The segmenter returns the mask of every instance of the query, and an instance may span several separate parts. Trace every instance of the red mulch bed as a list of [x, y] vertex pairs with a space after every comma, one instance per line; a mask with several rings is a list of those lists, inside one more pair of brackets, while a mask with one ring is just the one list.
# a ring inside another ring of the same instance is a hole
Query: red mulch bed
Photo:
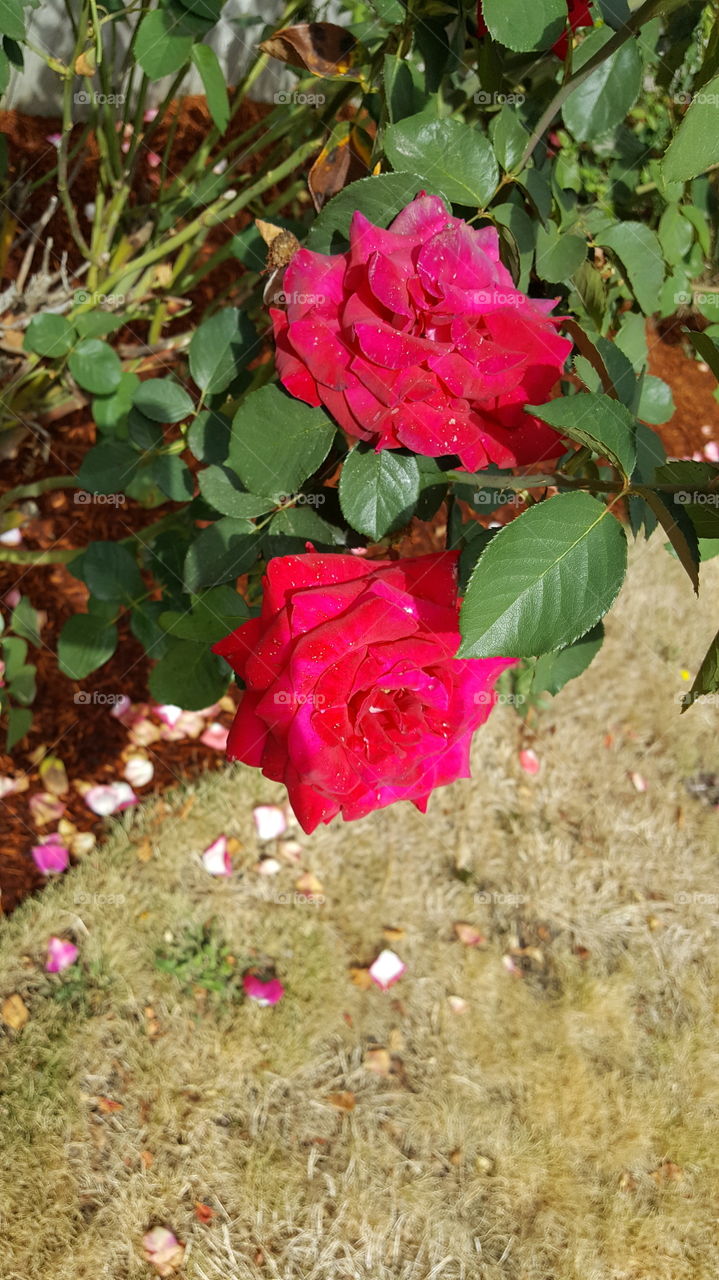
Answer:
[[[70, 781], [81, 778], [98, 784], [122, 777], [122, 754], [128, 746], [128, 731], [101, 701], [77, 705], [73, 695], [81, 689], [114, 696], [125, 693], [136, 703], [146, 699], [149, 663], [140, 644], [122, 624], [117, 654], [85, 682], [72, 683], [58, 672], [54, 653], [60, 628], [67, 617], [85, 607], [86, 590], [61, 564], [25, 569], [0, 563], [0, 599], [17, 587], [48, 615], [41, 635], [45, 646], [31, 655], [39, 670], [32, 729], [12, 758], [0, 755], [0, 775], [27, 772], [30, 789], [2, 800], [3, 838], [0, 850], [0, 910], [8, 912], [44, 882], [30, 857], [30, 847], [53, 826], [35, 829], [28, 808], [29, 796], [42, 789], [36, 762], [43, 748], [63, 759]], [[683, 456], [703, 447], [711, 438], [719, 444], [719, 405], [713, 396], [714, 378], [687, 355], [680, 333], [670, 327], [662, 334], [650, 328], [650, 370], [671, 384], [676, 405], [676, 415], [659, 431], [671, 456]], [[148, 511], [129, 499], [122, 508], [96, 503], [75, 505], [72, 492], [57, 491], [37, 498], [38, 516], [23, 528], [24, 545], [34, 548], [81, 547], [94, 540], [117, 538], [119, 523], [137, 531], [160, 518], [173, 504]], [[76, 471], [87, 447], [94, 442], [94, 428], [83, 409], [51, 425], [52, 453], [48, 461], [25, 445], [11, 463], [3, 463], [7, 488], [52, 474]], [[16, 176], [31, 171], [32, 178], [54, 165], [56, 152], [46, 137], [59, 129], [57, 119], [41, 119], [0, 112], [0, 130], [9, 134], [11, 162]], [[141, 790], [142, 796], [160, 792], [182, 779], [222, 764], [222, 753], [191, 739], [157, 742], [148, 749], [156, 770], [151, 784]], [[184, 99], [174, 146], [173, 167], [178, 169], [208, 130], [208, 118], [202, 99]], [[192, 298], [199, 316], [214, 287], [226, 288], [231, 270], [240, 281], [242, 267], [226, 263], [200, 285]], [[95, 817], [71, 785], [65, 815], [81, 830], [101, 830], [103, 820]], [[91, 148], [74, 190], [77, 209], [93, 198], [96, 160]], [[46, 231], [54, 237], [56, 249], [68, 248], [71, 267], [79, 262], [62, 211], [58, 209]], [[47, 201], [48, 188], [40, 188], [23, 207], [20, 218], [25, 225], [40, 215]], [[437, 530], [419, 525], [409, 539], [414, 549], [429, 550]], [[249, 103], [232, 128], [242, 131], [268, 109]], [[220, 239], [241, 229], [248, 221], [246, 214], [217, 232]], [[13, 278], [23, 251], [10, 253], [6, 277]], [[148, 172], [145, 180], [151, 196], [153, 176]], [[218, 718], [228, 725], [232, 716], [224, 711]], [[154, 144], [159, 152], [165, 139], [161, 134]], [[250, 163], [253, 170], [262, 164], [259, 155]]]

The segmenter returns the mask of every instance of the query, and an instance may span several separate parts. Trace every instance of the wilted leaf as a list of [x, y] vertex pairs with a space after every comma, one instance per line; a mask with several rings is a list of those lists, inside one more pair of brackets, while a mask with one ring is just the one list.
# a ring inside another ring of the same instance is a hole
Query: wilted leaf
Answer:
[[260, 45], [260, 49], [268, 55], [288, 64], [300, 67], [319, 77], [361, 79], [359, 68], [366, 59], [366, 52], [347, 29], [329, 22], [310, 22], [280, 29]]
[[30, 1016], [29, 1011], [22, 998], [19, 994], [15, 993], [7, 997], [0, 1007], [0, 1018], [4, 1024], [14, 1030], [20, 1030], [28, 1021]]
[[352, 182], [366, 176], [370, 172], [371, 150], [370, 142], [363, 130], [348, 126], [345, 136], [332, 136], [315, 161], [308, 175], [308, 185], [316, 210], [320, 212], [325, 203]]

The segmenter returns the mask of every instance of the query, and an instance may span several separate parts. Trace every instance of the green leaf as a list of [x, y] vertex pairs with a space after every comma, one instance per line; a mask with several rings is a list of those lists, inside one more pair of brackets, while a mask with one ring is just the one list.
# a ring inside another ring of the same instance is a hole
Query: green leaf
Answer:
[[499, 179], [499, 169], [489, 139], [477, 129], [455, 118], [437, 119], [424, 112], [387, 127], [385, 138], [385, 152], [395, 170], [413, 170], [427, 182], [441, 184], [442, 190], [451, 201], [467, 206], [484, 208], [494, 195]]
[[346, 533], [322, 518], [310, 506], [297, 506], [278, 512], [272, 519], [268, 528], [270, 536], [282, 535], [289, 538], [298, 538], [303, 544], [308, 540], [321, 545], [337, 546], [346, 544]]
[[664, 424], [673, 416], [675, 409], [671, 387], [660, 378], [650, 375], [645, 375], [642, 382], [641, 391], [637, 414], [642, 420], [649, 424], [658, 425]]
[[658, 236], [666, 261], [673, 266], [679, 264], [689, 252], [694, 238], [694, 229], [690, 221], [683, 216], [678, 206], [670, 203], [664, 211], [660, 220], [658, 228]]
[[96, 425], [102, 431], [118, 432], [126, 426], [129, 413], [132, 403], [134, 392], [140, 381], [137, 375], [131, 372], [124, 372], [116, 390], [111, 395], [94, 397], [92, 405], [93, 414]]
[[635, 441], [635, 422], [632, 414], [618, 401], [604, 394], [580, 393], [576, 395], [558, 398], [544, 406], [526, 406], [527, 411], [547, 422], [560, 433], [590, 448], [600, 456], [606, 456], [626, 476], [630, 476], [634, 468], [636, 458]]
[[416, 457], [402, 455], [387, 449], [375, 452], [371, 446], [359, 445], [351, 451], [343, 465], [339, 488], [340, 503], [343, 514], [353, 528], [376, 541], [409, 521], [420, 493], [420, 475]]
[[687, 460], [672, 460], [656, 470], [654, 479], [656, 484], [681, 485], [683, 490], [673, 495], [673, 500], [688, 516], [697, 533], [704, 538], [719, 537], [719, 487], [710, 493], [701, 493], [696, 491], [712, 483], [716, 484], [719, 477], [719, 468], [709, 463]]
[[178, 638], [169, 642], [165, 653], [150, 673], [149, 686], [152, 696], [161, 704], [168, 703], [181, 706], [184, 710], [199, 710], [212, 705], [225, 694], [228, 684], [228, 668], [226, 663], [205, 646]]
[[461, 629], [464, 638], [458, 655], [465, 658], [499, 656], [529, 657], [569, 645], [593, 627], [608, 610], [618, 592], [626, 571], [627, 550], [624, 530], [605, 505], [585, 493], [562, 494], [528, 509], [498, 533], [482, 554], [471, 579], [461, 613]]
[[610, 227], [596, 235], [596, 241], [601, 247], [609, 249], [618, 258], [622, 273], [626, 276], [628, 283], [642, 310], [647, 315], [651, 315], [658, 309], [659, 295], [664, 278], [664, 266], [660, 244], [656, 233], [642, 223], [629, 220]]
[[359, 210], [375, 225], [386, 227], [422, 189], [441, 196], [434, 178], [428, 182], [417, 174], [402, 171], [369, 176], [351, 183], [326, 204], [313, 224], [306, 241], [307, 248], [320, 253], [334, 252], [347, 244], [350, 224], [354, 212]]
[[125, 603], [138, 598], [145, 593], [144, 585], [137, 565], [130, 551], [120, 543], [107, 541], [92, 542], [84, 552], [82, 566], [82, 576], [91, 594], [101, 601], [121, 601]]
[[249, 319], [236, 308], [225, 308], [203, 321], [193, 335], [189, 348], [189, 362], [191, 377], [207, 395], [225, 391], [244, 366], [254, 350], [257, 342], [257, 335]]
[[73, 323], [80, 338], [96, 338], [103, 337], [123, 327], [127, 322], [127, 316], [123, 314], [115, 314], [98, 310], [84, 312], [74, 318]]
[[138, 455], [130, 446], [114, 440], [106, 440], [89, 450], [84, 456], [78, 474], [78, 480], [81, 487], [90, 493], [113, 494], [121, 493], [131, 482], [139, 464]]
[[14, 634], [28, 640], [33, 646], [41, 643], [38, 611], [34, 609], [28, 598], [23, 596], [13, 610], [11, 615], [10, 628]]
[[3, 48], [0, 46], [0, 96], [4, 93], [8, 86], [11, 72], [10, 63]]
[[241, 486], [231, 470], [222, 466], [211, 466], [198, 473], [199, 488], [201, 495], [216, 511], [223, 515], [249, 518], [261, 515], [271, 510], [275, 503], [273, 499], [249, 493]]
[[545, 50], [557, 41], [565, 29], [567, 12], [565, 0], [532, 0], [531, 5], [524, 0], [484, 0], [482, 11], [486, 23], [492, 37], [507, 48], [517, 51]]
[[32, 712], [25, 708], [10, 706], [7, 711], [7, 727], [6, 744], [8, 752], [12, 751], [15, 745], [23, 739], [29, 731], [32, 725]]
[[604, 638], [604, 625], [600, 622], [576, 642], [559, 651], [542, 655], [537, 659], [534, 670], [532, 684], [532, 693], [547, 692], [554, 696], [571, 680], [582, 674], [589, 666], [601, 648]]
[[16, 675], [25, 665], [29, 646], [24, 638], [13, 636], [8, 636], [3, 640], [2, 647], [3, 660], [5, 664], [4, 677], [8, 682], [12, 682]]
[[185, 389], [173, 379], [166, 379], [150, 379], [140, 383], [133, 396], [133, 405], [149, 419], [162, 423], [177, 423], [194, 411], [194, 403]]
[[133, 405], [129, 411], [127, 418], [127, 427], [129, 439], [139, 448], [145, 451], [152, 451], [161, 447], [164, 443], [164, 434], [163, 425], [148, 418]]
[[224, 517], [214, 524], [202, 530], [189, 548], [185, 558], [183, 574], [186, 590], [196, 592], [205, 587], [215, 586], [236, 578], [248, 571], [256, 563], [259, 547], [259, 539], [254, 525], [247, 519]]
[[74, 680], [81, 680], [109, 660], [115, 651], [118, 638], [117, 627], [100, 617], [88, 613], [72, 615], [64, 624], [58, 638], [58, 660], [60, 669], [64, 675]]
[[[639, 94], [643, 70], [642, 59], [635, 40], [629, 40], [595, 69], [569, 96], [563, 107], [563, 116], [565, 124], [578, 142], [593, 141], [613, 129], [622, 122]], [[613, 32], [605, 26], [589, 33], [574, 54], [573, 71], [579, 70], [612, 38]]]
[[36, 667], [31, 664], [26, 664], [18, 670], [9, 686], [8, 691], [11, 699], [25, 706], [33, 702], [36, 694]]
[[206, 95], [208, 109], [215, 125], [221, 134], [226, 130], [230, 115], [230, 106], [224, 76], [215, 51], [207, 44], [194, 44], [190, 58], [199, 72]]
[[691, 688], [683, 699], [682, 713], [702, 696], [716, 693], [719, 689], [719, 631], [713, 639], [701, 664]]
[[572, 234], [560, 234], [554, 223], [550, 223], [547, 229], [540, 225], [537, 229], [536, 262], [536, 270], [541, 279], [551, 282], [562, 282], [568, 280], [586, 259], [587, 245], [583, 238]]
[[160, 625], [170, 636], [210, 645], [221, 639], [248, 619], [249, 611], [246, 602], [231, 586], [220, 586], [204, 592], [194, 598], [191, 612], [167, 611], [160, 614]]
[[162, 491], [174, 502], [185, 502], [193, 496], [194, 482], [192, 474], [186, 463], [179, 456], [170, 454], [162, 454], [154, 459], [152, 463], [152, 474], [153, 478]]
[[719, 76], [716, 76], [696, 93], [665, 155], [662, 167], [664, 179], [668, 182], [683, 182], [702, 174], [719, 160]]
[[421, 95], [417, 92], [408, 63], [402, 58], [394, 54], [384, 54], [383, 73], [389, 120], [393, 123], [415, 114], [422, 106]]
[[523, 155], [530, 135], [518, 119], [516, 111], [506, 104], [501, 109], [495, 120], [492, 138], [497, 159], [502, 168], [507, 172], [512, 172], [518, 165]]
[[145, 14], [137, 29], [134, 52], [136, 58], [148, 78], [154, 81], [177, 72], [189, 59], [193, 44], [192, 37], [182, 33], [181, 21], [168, 10], [160, 9]]
[[696, 594], [699, 590], [699, 566], [700, 560], [697, 535], [693, 525], [677, 499], [681, 495], [673, 495], [661, 493], [650, 488], [642, 488], [641, 495], [644, 499], [667, 534], [678, 559], [686, 571]]
[[16, 40], [23, 40], [25, 35], [25, 23], [22, 0], [0, 0], [0, 32]]
[[710, 368], [715, 377], [719, 380], [719, 344], [711, 337], [705, 333], [691, 331], [689, 334], [690, 339], [695, 349], [701, 358]]
[[76, 346], [69, 356], [68, 363], [70, 371], [80, 387], [94, 395], [109, 395], [119, 387], [123, 372], [121, 363], [115, 351], [106, 343], [98, 339], [85, 339]]
[[529, 283], [533, 260], [538, 223], [536, 225], [520, 205], [505, 203], [491, 207], [491, 215], [497, 224], [508, 229], [516, 245], [519, 258], [519, 275], [517, 281], [518, 288], [526, 292]]
[[74, 342], [76, 335], [74, 327], [64, 317], [44, 312], [32, 318], [25, 332], [24, 349], [44, 357], [56, 358], [67, 354]]
[[275, 383], [253, 392], [244, 399], [233, 420], [229, 457], [229, 463], [249, 492], [275, 498], [296, 493], [307, 478], [320, 467], [331, 447], [336, 429], [323, 409], [311, 407], [291, 397]]
[[218, 412], [202, 410], [189, 426], [186, 437], [188, 446], [196, 459], [204, 463], [219, 464], [226, 460], [229, 450], [231, 426], [230, 421]]

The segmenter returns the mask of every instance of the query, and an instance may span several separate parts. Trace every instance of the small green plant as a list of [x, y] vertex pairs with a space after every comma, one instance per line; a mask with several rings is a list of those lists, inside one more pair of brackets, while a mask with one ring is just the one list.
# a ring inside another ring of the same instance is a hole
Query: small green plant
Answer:
[[174, 976], [185, 993], [190, 994], [199, 990], [213, 997], [219, 1003], [228, 1003], [242, 998], [241, 974], [229, 947], [218, 929], [216, 921], [211, 920], [202, 924], [188, 926], [180, 935], [156, 951], [155, 962], [158, 969]]

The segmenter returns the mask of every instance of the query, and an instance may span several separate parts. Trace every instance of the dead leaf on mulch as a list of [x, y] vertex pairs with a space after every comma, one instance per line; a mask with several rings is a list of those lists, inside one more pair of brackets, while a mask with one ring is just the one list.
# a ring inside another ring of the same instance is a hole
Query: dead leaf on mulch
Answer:
[[30, 1016], [29, 1011], [20, 994], [14, 993], [4, 1000], [0, 1009], [0, 1017], [5, 1025], [14, 1030], [20, 1030], [26, 1025]]

